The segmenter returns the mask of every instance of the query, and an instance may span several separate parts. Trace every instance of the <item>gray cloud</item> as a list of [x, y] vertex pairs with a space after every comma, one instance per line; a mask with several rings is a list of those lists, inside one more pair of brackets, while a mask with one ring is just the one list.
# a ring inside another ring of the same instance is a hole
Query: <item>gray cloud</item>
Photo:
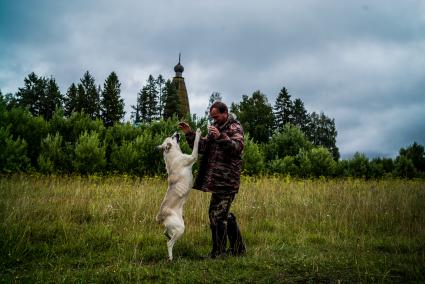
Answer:
[[416, 141], [425, 145], [424, 93], [425, 55], [425, 4], [419, 0], [412, 0], [394, 3], [382, 0], [346, 1], [329, 0], [325, 1], [304, 0], [296, 2], [267, 0], [260, 3], [243, 1], [120, 1], [82, 1], [62, 2], [45, 0], [36, 2], [22, 1], [0, 4], [0, 87], [4, 93], [17, 91], [26, 75], [33, 71], [42, 76], [54, 76], [64, 93], [72, 82], [77, 82], [87, 69], [94, 75], [98, 84], [102, 84], [111, 71], [116, 71], [122, 83], [122, 95], [125, 100], [127, 113], [135, 102], [137, 93], [150, 74], [172, 78], [179, 51], [183, 53], [184, 74], [193, 113], [203, 115], [212, 91], [220, 91], [227, 102], [239, 101], [243, 93], [249, 95], [258, 89], [267, 95], [272, 105], [281, 87], [285, 86], [293, 97], [301, 97], [309, 111], [323, 112], [336, 120], [338, 134], [337, 143], [344, 158], [357, 151], [373, 155], [395, 156], [400, 147], [405, 147]]

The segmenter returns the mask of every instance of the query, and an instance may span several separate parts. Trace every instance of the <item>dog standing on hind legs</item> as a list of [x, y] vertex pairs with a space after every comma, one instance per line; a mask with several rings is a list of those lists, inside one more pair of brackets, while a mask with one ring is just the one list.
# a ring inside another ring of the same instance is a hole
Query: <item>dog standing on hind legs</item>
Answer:
[[168, 176], [168, 189], [160, 207], [160, 210], [156, 217], [156, 221], [163, 224], [166, 228], [164, 233], [167, 238], [168, 259], [171, 261], [173, 257], [172, 249], [176, 241], [182, 237], [185, 227], [183, 217], [183, 207], [188, 197], [190, 191], [193, 185], [193, 180], [192, 167], [198, 157], [198, 144], [201, 134], [201, 130], [197, 128], [194, 146], [191, 155], [185, 154], [181, 151], [179, 144], [179, 133], [174, 133], [172, 137], [167, 137], [161, 145], [156, 147], [163, 152], [164, 159]]

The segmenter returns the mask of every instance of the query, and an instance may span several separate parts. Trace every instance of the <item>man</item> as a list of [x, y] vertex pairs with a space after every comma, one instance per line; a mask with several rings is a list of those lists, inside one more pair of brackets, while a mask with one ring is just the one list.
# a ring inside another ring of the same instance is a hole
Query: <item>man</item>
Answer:
[[[214, 119], [214, 123], [208, 127], [209, 135], [200, 139], [199, 145], [199, 152], [202, 156], [199, 171], [194, 184], [193, 188], [203, 191], [212, 193], [209, 209], [209, 217], [212, 240], [212, 250], [209, 256], [213, 258], [226, 255], [227, 236], [229, 238], [230, 246], [229, 253], [236, 256], [245, 254], [246, 249], [234, 214], [229, 213], [231, 205], [235, 196], [239, 189], [242, 162], [241, 158], [244, 145], [244, 139], [242, 126], [228, 111], [227, 106], [221, 102], [215, 102], [210, 108], [210, 117]], [[193, 147], [195, 134], [186, 122], [180, 122], [179, 127], [185, 134], [190, 147]]]

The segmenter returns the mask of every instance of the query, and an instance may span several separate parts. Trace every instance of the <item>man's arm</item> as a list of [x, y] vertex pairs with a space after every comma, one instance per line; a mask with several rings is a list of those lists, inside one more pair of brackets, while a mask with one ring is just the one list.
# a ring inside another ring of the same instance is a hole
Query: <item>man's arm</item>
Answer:
[[241, 126], [239, 124], [233, 123], [234, 124], [230, 125], [229, 130], [221, 133], [217, 140], [217, 143], [219, 143], [229, 155], [236, 156], [241, 156], [244, 146], [244, 141], [243, 130]]

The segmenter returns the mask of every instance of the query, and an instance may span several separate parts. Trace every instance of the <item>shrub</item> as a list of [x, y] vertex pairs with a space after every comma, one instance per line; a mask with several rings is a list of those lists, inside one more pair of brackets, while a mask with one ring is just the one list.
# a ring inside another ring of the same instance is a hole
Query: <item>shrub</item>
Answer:
[[411, 159], [410, 159], [405, 156], [401, 155], [396, 158], [394, 165], [394, 175], [399, 177], [408, 178], [412, 178], [416, 176], [417, 172], [415, 167]]
[[16, 171], [27, 170], [30, 166], [30, 161], [26, 154], [27, 152], [27, 144], [25, 140], [20, 138], [13, 140], [12, 135], [11, 136], [6, 128], [0, 127], [0, 172], [11, 172]]
[[99, 134], [93, 131], [89, 133], [86, 131], [81, 134], [78, 140], [75, 145], [75, 150], [74, 169], [79, 172], [85, 174], [89, 174], [99, 172], [103, 170], [106, 164], [105, 155], [105, 147], [102, 145], [100, 145]]
[[286, 158], [280, 159], [276, 159], [269, 162], [269, 167], [271, 171], [271, 172], [275, 173], [284, 174], [292, 176], [297, 176], [299, 171], [299, 170], [295, 162], [295, 157], [289, 156], [284, 157]]
[[47, 137], [42, 140], [40, 154], [38, 158], [38, 164], [41, 171], [45, 173], [60, 172], [67, 170], [66, 164], [70, 163], [67, 157], [66, 152], [63, 146], [63, 140], [62, 136], [58, 133], [53, 136], [48, 133]]
[[245, 141], [244, 150], [242, 158], [243, 162], [243, 173], [247, 174], [248, 175], [254, 175], [259, 174], [263, 172], [265, 167], [264, 158], [263, 154], [260, 150], [259, 146], [247, 135], [245, 137]]
[[330, 176], [334, 175], [336, 167], [336, 163], [333, 159], [333, 157], [329, 150], [323, 147], [317, 147], [310, 150], [308, 154], [309, 159], [311, 167], [311, 175], [316, 177], [323, 176]]
[[298, 154], [301, 148], [302, 149], [308, 150], [313, 146], [307, 139], [302, 131], [297, 127], [290, 124], [286, 124], [281, 132], [274, 134], [270, 140], [265, 146], [265, 151], [266, 159], [269, 160], [283, 158], [286, 156], [294, 156]]
[[369, 177], [369, 160], [366, 156], [366, 155], [362, 153], [356, 152], [353, 157], [349, 162], [349, 175], [355, 177]]

